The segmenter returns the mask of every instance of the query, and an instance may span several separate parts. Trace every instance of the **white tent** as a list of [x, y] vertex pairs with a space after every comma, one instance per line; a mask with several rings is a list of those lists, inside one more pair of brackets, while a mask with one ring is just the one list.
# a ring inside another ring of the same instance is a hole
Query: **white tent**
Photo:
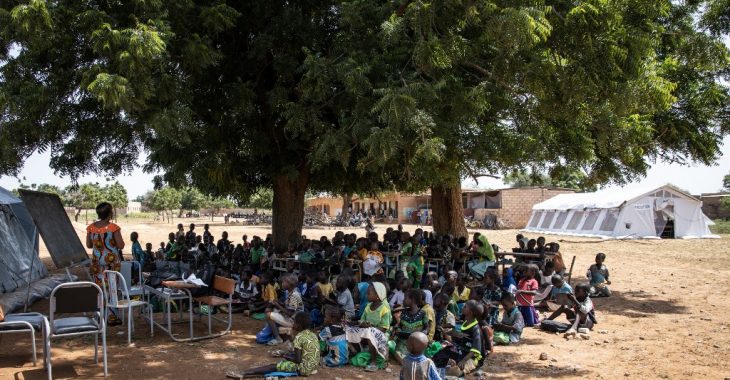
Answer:
[[544, 233], [610, 238], [658, 238], [662, 237], [679, 238], [718, 238], [711, 234], [708, 226], [714, 224], [701, 212], [702, 201], [670, 184], [659, 187], [633, 190], [605, 190], [593, 193], [560, 194], [534, 206], [526, 231]]

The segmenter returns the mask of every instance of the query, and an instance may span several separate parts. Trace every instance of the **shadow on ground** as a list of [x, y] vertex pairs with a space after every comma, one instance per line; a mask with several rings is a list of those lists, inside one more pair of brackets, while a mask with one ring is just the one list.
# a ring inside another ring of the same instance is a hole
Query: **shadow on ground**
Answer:
[[680, 304], [680, 300], [672, 299], [668, 300], [659, 298], [641, 290], [621, 292], [613, 292], [612, 297], [602, 298], [594, 298], [593, 302], [599, 313], [608, 313], [616, 315], [620, 315], [632, 318], [644, 318], [654, 314], [684, 314], [688, 313], [688, 308]]

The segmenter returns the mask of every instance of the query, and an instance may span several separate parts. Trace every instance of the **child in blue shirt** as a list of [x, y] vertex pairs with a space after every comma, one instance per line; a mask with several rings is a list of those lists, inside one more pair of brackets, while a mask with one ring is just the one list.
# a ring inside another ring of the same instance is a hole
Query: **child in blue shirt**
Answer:
[[319, 338], [326, 343], [327, 353], [323, 360], [326, 367], [339, 367], [348, 364], [348, 342], [346, 338], [346, 334], [341, 323], [343, 316], [343, 312], [337, 307], [329, 305], [325, 307], [324, 327], [319, 334]]
[[400, 380], [441, 380], [439, 373], [433, 361], [425, 356], [424, 353], [428, 345], [428, 337], [422, 332], [414, 332], [408, 337], [407, 344], [408, 354], [403, 358], [400, 376]]

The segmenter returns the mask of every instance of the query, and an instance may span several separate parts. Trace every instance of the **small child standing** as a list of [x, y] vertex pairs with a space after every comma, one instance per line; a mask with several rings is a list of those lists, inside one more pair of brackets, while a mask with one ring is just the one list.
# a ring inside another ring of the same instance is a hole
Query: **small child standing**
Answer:
[[535, 264], [528, 264], [524, 276], [520, 279], [516, 296], [517, 304], [525, 322], [525, 326], [532, 327], [539, 324], [539, 317], [533, 303], [534, 296], [538, 293], [539, 286], [537, 281], [535, 278], [538, 268]]
[[604, 253], [598, 253], [595, 258], [595, 264], [591, 265], [588, 270], [586, 275], [590, 283], [591, 288], [590, 293], [590, 297], [608, 297], [612, 295], [608, 287], [611, 283], [609, 279], [609, 269], [603, 264], [605, 260], [606, 256]]
[[308, 313], [304, 312], [297, 312], [294, 316], [292, 330], [292, 335], [295, 336], [293, 342], [293, 351], [283, 355], [284, 360], [280, 361], [276, 364], [254, 368], [238, 373], [227, 373], [227, 377], [239, 379], [254, 375], [263, 375], [269, 373], [278, 371], [283, 372], [295, 373], [299, 376], [308, 376], [316, 374], [320, 356], [320, 348], [318, 339], [316, 334], [310, 330], [311, 326], [311, 321]]
[[421, 332], [414, 332], [408, 337], [407, 344], [408, 355], [403, 360], [400, 375], [400, 380], [442, 380], [433, 361], [425, 356], [424, 353], [428, 345], [428, 338]]

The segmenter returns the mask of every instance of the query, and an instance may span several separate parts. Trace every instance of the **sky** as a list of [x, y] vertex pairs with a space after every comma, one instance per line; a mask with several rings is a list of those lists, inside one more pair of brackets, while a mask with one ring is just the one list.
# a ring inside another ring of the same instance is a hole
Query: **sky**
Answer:
[[[628, 184], [624, 188], [633, 189], [639, 187], [643, 188], [671, 183], [694, 194], [716, 192], [722, 190], [722, 179], [725, 175], [730, 174], [730, 135], [724, 139], [722, 149], [723, 155], [714, 166], [695, 165], [689, 166], [683, 166], [675, 164], [657, 163], [648, 171], [646, 177], [634, 183]], [[0, 176], [0, 186], [9, 189], [16, 188], [21, 182], [26, 185], [46, 183], [64, 187], [71, 184], [71, 179], [57, 176], [49, 166], [50, 153], [34, 153], [27, 161], [18, 178], [10, 176]], [[117, 180], [126, 188], [130, 199], [134, 198], [145, 193], [153, 187], [152, 180], [155, 174], [144, 173], [140, 168], [136, 168], [132, 173], [114, 178], [94, 175], [88, 175], [80, 179], [78, 183], [97, 182], [102, 185]], [[464, 188], [488, 188], [495, 189], [507, 187], [500, 179], [481, 178], [476, 184], [472, 179], [463, 182]], [[142, 164], [146, 158], [141, 156], [137, 163]], [[621, 189], [617, 186], [609, 186], [608, 188]]]

